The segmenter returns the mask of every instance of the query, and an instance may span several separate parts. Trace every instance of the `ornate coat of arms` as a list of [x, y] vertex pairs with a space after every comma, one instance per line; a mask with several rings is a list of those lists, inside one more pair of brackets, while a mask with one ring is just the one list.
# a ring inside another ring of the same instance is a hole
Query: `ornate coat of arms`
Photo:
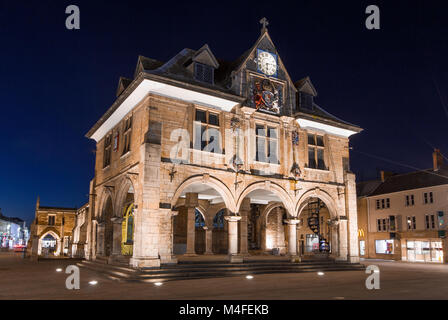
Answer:
[[281, 86], [276, 87], [269, 79], [253, 79], [251, 83], [252, 102], [254, 106], [257, 110], [262, 110], [271, 112], [276, 114], [280, 114], [281, 90]]

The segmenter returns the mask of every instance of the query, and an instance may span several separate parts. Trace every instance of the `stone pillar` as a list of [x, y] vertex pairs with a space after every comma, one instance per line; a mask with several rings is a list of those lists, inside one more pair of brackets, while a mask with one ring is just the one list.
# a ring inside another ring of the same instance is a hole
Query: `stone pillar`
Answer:
[[178, 211], [173, 211], [170, 209], [159, 209], [160, 214], [159, 245], [159, 253], [161, 264], [177, 264], [177, 259], [173, 252], [173, 242], [174, 238], [173, 227], [173, 220], [176, 215], [178, 215]]
[[228, 222], [228, 254], [230, 258], [230, 262], [242, 262], [242, 257], [238, 255], [238, 221], [242, 219], [241, 218], [240, 216], [226, 216], [225, 218]]
[[357, 217], [357, 204], [356, 189], [355, 174], [347, 172], [345, 174], [345, 189], [346, 211], [346, 215], [348, 220], [347, 225], [348, 231], [347, 229], [348, 255], [348, 260], [352, 263], [357, 263], [360, 261], [359, 256], [358, 226]]
[[32, 237], [31, 248], [31, 260], [36, 261], [37, 261], [38, 257], [39, 254], [40, 256], [41, 250], [41, 241], [40, 241], [38, 236], [37, 235], [33, 235]]
[[338, 232], [338, 255], [335, 260], [347, 261], [348, 257], [347, 228], [347, 219], [344, 215], [339, 217]]
[[206, 227], [203, 227], [205, 231], [205, 250], [204, 254], [207, 255], [213, 255], [212, 248], [212, 229], [208, 228], [210, 227], [204, 226]]
[[298, 224], [300, 220], [296, 219], [288, 219], [283, 221], [288, 225], [288, 254], [292, 257], [296, 257], [297, 255], [297, 224]]
[[247, 198], [243, 200], [243, 201], [240, 208], [240, 212], [241, 218], [239, 231], [240, 239], [240, 254], [245, 255], [249, 254], [248, 253], [248, 221], [250, 213], [250, 198]]
[[448, 263], [448, 238], [446, 237], [442, 239], [443, 258], [443, 263]]
[[122, 224], [123, 218], [121, 217], [112, 217], [111, 220], [113, 224], [113, 234], [112, 247], [111, 260], [115, 259], [119, 256], [121, 256], [121, 252], [122, 232]]
[[63, 254], [63, 247], [62, 249], [63, 243], [62, 239], [58, 239], [57, 242], [57, 250], [55, 254], [55, 256], [57, 256], [61, 255], [62, 252]]
[[97, 255], [104, 256], [105, 252], [105, 223], [103, 222], [97, 224], [97, 249], [96, 251]]
[[195, 247], [195, 211], [198, 204], [198, 193], [187, 193], [186, 196], [185, 205], [187, 208], [187, 243], [185, 256], [196, 256]]

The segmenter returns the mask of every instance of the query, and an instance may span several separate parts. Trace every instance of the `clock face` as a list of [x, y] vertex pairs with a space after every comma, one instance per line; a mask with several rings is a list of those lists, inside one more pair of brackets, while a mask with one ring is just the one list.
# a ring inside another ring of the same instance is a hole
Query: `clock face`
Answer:
[[275, 55], [266, 51], [258, 50], [258, 56], [257, 60], [258, 66], [258, 70], [262, 72], [267, 75], [275, 75], [277, 72], [277, 60]]

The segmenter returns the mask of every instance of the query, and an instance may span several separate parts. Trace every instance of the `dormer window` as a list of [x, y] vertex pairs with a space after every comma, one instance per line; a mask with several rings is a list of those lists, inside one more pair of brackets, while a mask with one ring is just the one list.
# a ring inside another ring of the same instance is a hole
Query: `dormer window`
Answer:
[[196, 62], [195, 61], [194, 68], [194, 76], [195, 80], [211, 84], [215, 83], [214, 82], [214, 71], [213, 67], [203, 64]]
[[313, 97], [311, 94], [303, 92], [299, 92], [300, 103], [299, 105], [302, 110], [312, 111], [313, 109]]

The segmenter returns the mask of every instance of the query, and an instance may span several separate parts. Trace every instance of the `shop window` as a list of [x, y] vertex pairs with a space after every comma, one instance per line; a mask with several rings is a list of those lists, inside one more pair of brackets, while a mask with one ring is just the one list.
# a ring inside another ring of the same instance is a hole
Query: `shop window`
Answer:
[[360, 243], [360, 254], [361, 256], [365, 256], [365, 242], [366, 241], [362, 240], [358, 243]]
[[376, 253], [379, 254], [393, 254], [394, 252], [394, 240], [377, 240], [375, 241], [375, 245]]

